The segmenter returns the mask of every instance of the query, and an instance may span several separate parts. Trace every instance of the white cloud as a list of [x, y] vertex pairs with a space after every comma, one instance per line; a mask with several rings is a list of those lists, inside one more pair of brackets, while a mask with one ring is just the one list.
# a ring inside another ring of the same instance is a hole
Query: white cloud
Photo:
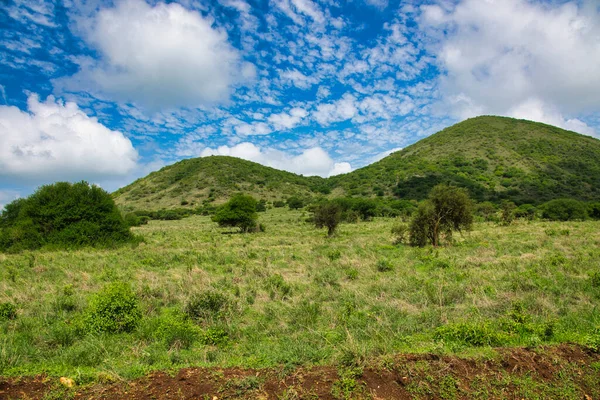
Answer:
[[580, 133], [595, 136], [596, 132], [582, 121], [575, 118], [567, 119], [555, 108], [548, 106], [538, 99], [530, 99], [510, 109], [507, 114], [512, 117], [523, 119], [538, 121]]
[[[579, 126], [580, 131], [590, 129], [568, 118], [558, 119], [557, 109], [569, 116], [597, 111], [600, 104], [600, 11], [595, 0], [546, 3], [523, 0], [463, 0], [454, 7], [446, 9], [436, 6], [422, 6], [421, 25], [433, 36], [439, 39], [434, 48], [438, 61], [444, 72], [440, 80], [440, 87], [443, 95], [456, 115], [463, 117], [484, 113], [509, 115], [524, 112], [523, 107], [535, 103], [535, 110], [525, 113], [532, 116], [539, 115], [547, 121], [554, 119], [564, 126]], [[548, 117], [548, 110], [554, 110], [552, 118]]]
[[358, 112], [356, 101], [356, 99], [353, 95], [346, 93], [338, 100], [334, 102], [318, 105], [316, 110], [313, 114], [316, 121], [320, 124], [326, 126], [332, 123], [350, 119], [356, 116]]
[[284, 112], [277, 114], [272, 114], [268, 119], [269, 123], [273, 124], [276, 130], [290, 129], [298, 125], [308, 114], [308, 113], [305, 109], [296, 107], [291, 109], [288, 113]]
[[252, 78], [255, 73], [253, 65], [240, 62], [239, 52], [229, 44], [226, 31], [213, 27], [213, 21], [197, 12], [189, 10], [176, 3], [166, 4], [162, 3], [152, 6], [141, 0], [122, 0], [113, 8], [103, 8], [90, 18], [79, 20], [79, 28], [86, 41], [97, 49], [101, 57], [100, 61], [80, 63], [81, 71], [72, 77], [54, 82], [56, 86], [77, 90], [85, 86], [123, 101], [132, 101], [153, 109], [183, 106], [196, 106], [226, 100], [232, 85], [244, 78]]
[[318, 175], [324, 177], [342, 173], [350, 172], [352, 168], [350, 164], [345, 162], [339, 163], [335, 163], [331, 158], [322, 148], [318, 147], [309, 148], [297, 155], [292, 155], [279, 150], [268, 148], [262, 149], [249, 142], [243, 142], [231, 147], [227, 146], [221, 146], [215, 149], [207, 147], [201, 152], [200, 156], [203, 157], [214, 155], [220, 155], [236, 157], [259, 163], [267, 166], [308, 176]]
[[135, 168], [138, 155], [130, 141], [121, 132], [108, 129], [95, 118], [87, 116], [76, 104], [71, 102], [64, 103], [49, 96], [45, 102], [40, 102], [37, 95], [29, 95], [27, 113], [13, 106], [0, 106], [0, 180], [26, 180], [37, 182], [48, 180], [98, 179], [112, 176], [125, 175]]
[[352, 168], [350, 163], [346, 162], [342, 162], [340, 163], [335, 163], [333, 169], [329, 172], [328, 176], [333, 176], [348, 173], [352, 171]]

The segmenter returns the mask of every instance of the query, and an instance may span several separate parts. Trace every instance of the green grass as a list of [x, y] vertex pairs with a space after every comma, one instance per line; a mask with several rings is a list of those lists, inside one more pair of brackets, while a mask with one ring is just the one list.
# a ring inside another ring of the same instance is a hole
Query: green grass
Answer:
[[[153, 370], [167, 370], [191, 365], [259, 367], [282, 365], [353, 365], [367, 358], [403, 352], [430, 352], [469, 355], [490, 353], [490, 346], [530, 346], [566, 342], [597, 345], [600, 341], [600, 313], [597, 306], [600, 295], [600, 223], [596, 221], [559, 223], [520, 222], [508, 227], [479, 223], [470, 234], [456, 237], [454, 245], [435, 249], [393, 245], [391, 229], [397, 221], [377, 217], [373, 222], [341, 225], [334, 238], [304, 222], [304, 212], [274, 209], [260, 215], [267, 232], [239, 235], [218, 227], [207, 217], [196, 216], [177, 221], [154, 221], [133, 231], [146, 239], [141, 245], [109, 250], [39, 251], [0, 256], [0, 302], [16, 305], [17, 318], [0, 320], [0, 375], [9, 376], [41, 374], [69, 376], [81, 383], [102, 379], [134, 378]], [[89, 301], [111, 282], [124, 281], [130, 284], [138, 299], [143, 316], [135, 330], [129, 333], [89, 333], [84, 328]], [[568, 230], [569, 235], [551, 234]]]

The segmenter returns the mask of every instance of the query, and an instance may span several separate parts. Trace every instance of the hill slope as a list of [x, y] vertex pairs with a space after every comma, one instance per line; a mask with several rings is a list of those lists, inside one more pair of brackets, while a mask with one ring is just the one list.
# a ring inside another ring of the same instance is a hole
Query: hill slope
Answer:
[[220, 203], [228, 199], [233, 193], [240, 192], [249, 193], [256, 197], [271, 200], [281, 199], [295, 194], [306, 195], [317, 192], [325, 187], [325, 179], [318, 177], [306, 177], [268, 167], [238, 158], [223, 156], [210, 156], [210, 157], [187, 159], [165, 167], [118, 190], [113, 194], [117, 204], [132, 209], [156, 210], [163, 208], [186, 207], [197, 207], [204, 201]]
[[554, 198], [569, 197], [584, 200], [600, 200], [600, 140], [541, 123], [502, 117], [484, 116], [467, 120], [445, 129], [373, 164], [347, 174], [325, 179], [317, 177], [305, 177], [236, 158], [217, 156], [184, 160], [153, 173], [115, 192], [116, 203], [132, 209], [153, 209], [179, 207], [195, 207], [206, 201], [222, 202], [236, 192], [243, 191], [268, 200], [281, 199], [292, 195], [313, 196], [332, 191], [332, 195], [366, 196], [391, 195], [411, 199], [422, 199], [437, 183], [446, 182], [467, 188], [477, 201], [510, 199], [518, 203], [540, 203]]
[[521, 203], [537, 203], [560, 197], [570, 197], [585, 200], [596, 200], [600, 198], [600, 140], [541, 123], [502, 117], [483, 116], [467, 120], [445, 129], [373, 164], [346, 175], [332, 178], [330, 184], [344, 189], [348, 194], [369, 195], [368, 190], [377, 185], [386, 192], [404, 198], [423, 199], [432, 187], [441, 182], [447, 182], [467, 188], [475, 199], [495, 201], [506, 198]]

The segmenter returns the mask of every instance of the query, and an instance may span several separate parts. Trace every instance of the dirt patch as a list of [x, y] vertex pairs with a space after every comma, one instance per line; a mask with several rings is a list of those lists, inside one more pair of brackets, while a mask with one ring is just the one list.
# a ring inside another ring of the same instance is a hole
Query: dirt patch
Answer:
[[498, 356], [490, 360], [478, 360], [429, 354], [419, 355], [401, 355], [373, 361], [369, 364], [350, 367], [322, 367], [256, 370], [236, 368], [184, 368], [173, 376], [160, 372], [130, 382], [95, 385], [70, 389], [60, 386], [58, 378], [41, 376], [32, 378], [0, 379], [0, 399], [40, 399], [45, 398], [106, 399], [286, 399], [406, 399], [420, 398], [431, 399], [502, 398], [559, 398], [600, 399], [600, 355], [574, 345], [561, 345], [534, 349], [514, 348], [497, 350]]

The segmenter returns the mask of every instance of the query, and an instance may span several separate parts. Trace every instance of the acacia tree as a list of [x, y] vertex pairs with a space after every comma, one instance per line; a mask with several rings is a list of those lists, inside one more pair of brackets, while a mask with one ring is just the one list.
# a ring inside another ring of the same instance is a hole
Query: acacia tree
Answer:
[[451, 238], [452, 232], [472, 229], [471, 228], [473, 220], [472, 213], [472, 202], [464, 189], [441, 184], [434, 187], [431, 191], [427, 200], [422, 203], [417, 210], [410, 224], [410, 241], [412, 245], [423, 246], [430, 242], [433, 246], [438, 246], [440, 242], [440, 237], [442, 233], [448, 238]]
[[256, 213], [257, 202], [254, 198], [248, 195], [238, 194], [232, 197], [229, 201], [220, 207], [212, 218], [213, 221], [218, 223], [222, 227], [239, 227], [242, 232], [248, 232], [254, 230], [257, 224], [257, 211]]
[[313, 212], [313, 220], [317, 228], [327, 227], [328, 231], [328, 236], [332, 236], [334, 234], [337, 227], [341, 221], [342, 217], [342, 209], [339, 204], [330, 201], [326, 201], [315, 206]]

